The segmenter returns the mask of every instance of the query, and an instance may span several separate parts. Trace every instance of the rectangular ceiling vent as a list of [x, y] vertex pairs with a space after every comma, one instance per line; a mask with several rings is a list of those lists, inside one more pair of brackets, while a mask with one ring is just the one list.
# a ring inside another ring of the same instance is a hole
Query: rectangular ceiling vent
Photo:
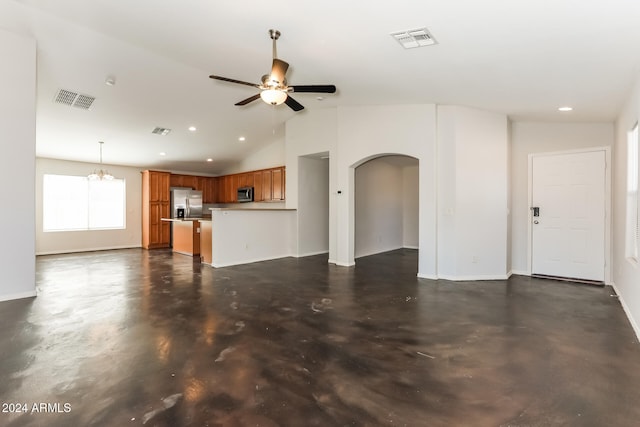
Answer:
[[96, 98], [88, 95], [79, 94], [79, 93], [64, 89], [60, 89], [56, 94], [54, 101], [56, 103], [74, 107], [86, 110], [89, 110]]
[[162, 135], [164, 136], [170, 133], [171, 131], [171, 129], [159, 127], [157, 127], [151, 132], [154, 134]]
[[436, 40], [435, 40], [431, 34], [425, 27], [421, 29], [403, 31], [391, 33], [391, 36], [406, 49], [429, 46], [437, 44]]

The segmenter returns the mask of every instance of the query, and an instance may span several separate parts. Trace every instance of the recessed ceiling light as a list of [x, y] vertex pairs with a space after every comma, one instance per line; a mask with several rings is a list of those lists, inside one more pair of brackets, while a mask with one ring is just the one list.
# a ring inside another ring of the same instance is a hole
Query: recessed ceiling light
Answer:
[[205, 161], [210, 162], [214, 161], [213, 160], [212, 158], [209, 158]]
[[572, 111], [573, 109], [572, 107], [566, 106], [562, 106], [564, 107], [560, 107], [559, 106], [558, 111], [565, 112]]
[[246, 140], [247, 139], [243, 136], [242, 136], [238, 138], [238, 141], [241, 142], [245, 142]]
[[159, 155], [162, 156], [166, 156], [166, 152], [160, 152]]
[[190, 126], [188, 129], [189, 131], [194, 132], [198, 129], [194, 126]]

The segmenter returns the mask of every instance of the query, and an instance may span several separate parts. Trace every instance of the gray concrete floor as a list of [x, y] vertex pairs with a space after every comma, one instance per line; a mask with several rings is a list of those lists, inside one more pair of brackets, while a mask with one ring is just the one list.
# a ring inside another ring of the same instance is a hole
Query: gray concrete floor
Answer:
[[515, 276], [507, 281], [465, 282], [434, 281], [416, 278], [417, 254], [415, 250], [401, 250], [359, 259], [354, 269], [328, 265], [326, 256], [279, 260], [219, 269], [203, 266], [188, 257], [167, 251], [121, 250], [37, 258], [38, 298], [0, 303], [0, 426], [605, 426], [634, 426], [640, 423], [640, 346], [612, 289]]

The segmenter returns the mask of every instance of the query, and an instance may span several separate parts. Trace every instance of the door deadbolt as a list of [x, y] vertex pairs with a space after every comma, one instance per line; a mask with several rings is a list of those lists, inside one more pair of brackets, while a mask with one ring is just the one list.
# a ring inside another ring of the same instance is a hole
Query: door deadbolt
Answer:
[[535, 217], [539, 217], [539, 213], [540, 209], [539, 207], [533, 207], [529, 208], [533, 211], [533, 216]]

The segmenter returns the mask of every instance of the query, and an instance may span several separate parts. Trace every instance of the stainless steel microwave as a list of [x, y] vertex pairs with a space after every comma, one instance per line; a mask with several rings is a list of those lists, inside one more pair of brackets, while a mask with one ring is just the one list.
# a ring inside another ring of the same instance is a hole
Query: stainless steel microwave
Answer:
[[237, 191], [237, 201], [240, 202], [253, 202], [254, 199], [253, 194], [253, 187], [240, 187]]

